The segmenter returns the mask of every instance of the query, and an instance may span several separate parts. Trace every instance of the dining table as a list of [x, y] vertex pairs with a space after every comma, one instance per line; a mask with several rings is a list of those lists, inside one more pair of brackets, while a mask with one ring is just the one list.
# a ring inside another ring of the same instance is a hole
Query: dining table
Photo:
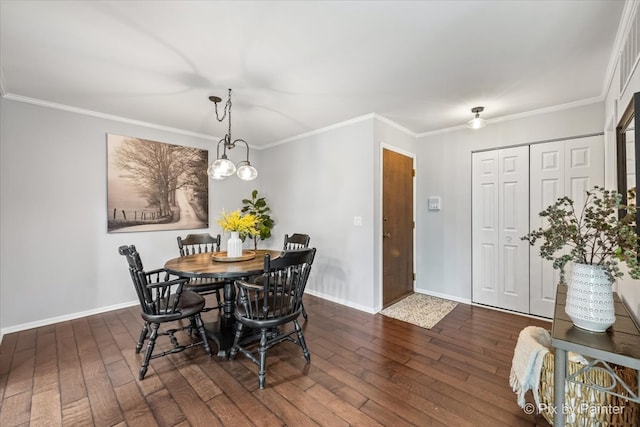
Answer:
[[224, 298], [222, 311], [214, 321], [205, 323], [205, 327], [208, 337], [217, 343], [218, 349], [217, 356], [222, 357], [227, 357], [233, 344], [235, 331], [235, 319], [234, 314], [236, 295], [235, 280], [246, 279], [262, 274], [264, 270], [264, 258], [267, 253], [271, 259], [276, 259], [280, 254], [281, 250], [259, 250], [249, 251], [245, 250], [240, 258], [228, 258], [225, 252], [206, 252], [173, 258], [165, 262], [164, 268], [170, 273], [185, 278], [209, 278], [226, 280], [223, 294]]

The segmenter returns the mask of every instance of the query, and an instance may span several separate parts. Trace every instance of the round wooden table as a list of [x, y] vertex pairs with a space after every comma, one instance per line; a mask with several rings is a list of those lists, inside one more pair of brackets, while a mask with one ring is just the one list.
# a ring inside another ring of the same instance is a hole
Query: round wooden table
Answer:
[[249, 260], [228, 262], [229, 261], [218, 261], [214, 260], [211, 253], [203, 253], [174, 258], [166, 262], [164, 266], [170, 273], [183, 277], [196, 278], [209, 278], [234, 279], [262, 274], [264, 266], [264, 255], [269, 254], [272, 260], [278, 257], [281, 251], [269, 250], [250, 251], [256, 253], [255, 258]]
[[167, 271], [180, 277], [195, 278], [207, 278], [228, 279], [224, 292], [224, 304], [222, 314], [217, 321], [205, 324], [208, 336], [218, 344], [218, 356], [227, 357], [233, 343], [235, 330], [234, 326], [235, 320], [233, 313], [235, 306], [236, 292], [233, 279], [241, 279], [262, 274], [264, 270], [264, 255], [269, 254], [272, 260], [280, 256], [281, 250], [257, 250], [253, 259], [238, 261], [218, 261], [213, 259], [213, 253], [203, 253], [174, 258], [167, 261], [164, 266]]

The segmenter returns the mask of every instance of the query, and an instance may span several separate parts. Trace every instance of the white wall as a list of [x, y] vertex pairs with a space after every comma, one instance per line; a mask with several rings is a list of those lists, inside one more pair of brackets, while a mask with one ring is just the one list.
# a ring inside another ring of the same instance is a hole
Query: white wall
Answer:
[[[279, 248], [285, 233], [301, 232], [310, 234], [318, 253], [308, 288], [310, 293], [370, 312], [379, 309], [379, 243], [374, 236], [379, 235], [380, 214], [379, 156], [381, 142], [411, 152], [415, 147], [414, 138], [388, 122], [371, 115], [311, 134], [291, 142], [251, 152], [251, 159], [260, 172], [257, 181], [246, 183], [234, 178], [210, 183], [210, 228], [205, 230], [107, 234], [106, 229], [106, 134], [113, 133], [208, 149], [212, 157], [216, 141], [155, 128], [2, 98], [0, 145], [1, 171], [0, 202], [1, 210], [0, 307], [0, 330], [5, 333], [137, 303], [124, 261], [117, 253], [118, 245], [136, 244], [148, 269], [158, 267], [177, 254], [175, 238], [188, 232], [207, 231], [217, 235], [220, 231], [216, 221], [222, 209], [229, 211], [240, 207], [254, 188], [267, 198], [276, 222], [272, 239], [261, 243], [262, 247]], [[363, 226], [354, 226], [354, 216], [362, 216]]]
[[463, 301], [471, 301], [471, 153], [478, 150], [530, 143], [546, 140], [602, 132], [604, 127], [604, 103], [599, 103], [517, 119], [488, 124], [485, 128], [477, 130], [466, 129], [420, 137], [417, 142], [419, 203], [423, 205], [427, 196], [440, 196], [442, 200], [442, 210], [433, 212], [428, 211], [421, 206], [417, 213], [418, 231], [418, 253], [420, 258], [417, 264], [418, 276], [417, 291], [444, 296]]
[[[210, 233], [221, 232], [215, 221], [222, 209], [231, 210], [241, 207], [241, 200], [256, 188], [267, 198], [276, 222], [272, 238], [261, 246], [278, 248], [285, 233], [302, 232], [310, 234], [318, 255], [308, 289], [310, 293], [367, 311], [378, 311], [381, 303], [381, 201], [380, 154], [382, 144], [417, 154], [416, 203], [416, 290], [464, 300], [470, 300], [470, 154], [473, 150], [601, 131], [603, 118], [602, 103], [588, 106], [524, 119], [492, 124], [477, 132], [464, 130], [419, 138], [381, 118], [373, 115], [283, 144], [251, 152], [251, 160], [259, 169], [259, 179], [248, 184], [235, 178], [210, 183]], [[212, 149], [216, 141], [10, 100], [2, 99], [1, 162], [1, 192], [0, 325], [5, 332], [132, 303], [135, 298], [124, 263], [115, 249], [122, 244], [136, 243], [148, 268], [160, 266], [165, 260], [176, 255], [175, 239], [182, 231], [106, 234], [106, 133], [114, 133], [203, 148]], [[424, 206], [428, 195], [442, 196], [443, 210], [429, 213]], [[353, 216], [363, 217], [363, 227], [353, 226]]]
[[[373, 311], [374, 304], [373, 207], [373, 178], [374, 174], [373, 119], [369, 117], [345, 125], [319, 132], [263, 150], [262, 161], [264, 172], [261, 176], [264, 193], [272, 209], [275, 226], [272, 232], [277, 245], [281, 245], [284, 234], [305, 233], [311, 236], [310, 245], [318, 250], [309, 282], [307, 286], [307, 292], [366, 311]], [[353, 216], [362, 216], [363, 226], [353, 226]]]
[[[0, 208], [0, 325], [4, 333], [27, 327], [135, 302], [136, 298], [123, 258], [116, 252], [119, 245], [135, 244], [140, 251], [147, 269], [159, 267], [168, 259], [178, 255], [176, 237], [188, 233], [181, 231], [106, 234], [106, 134], [112, 133], [207, 149], [214, 157], [216, 141], [25, 103], [2, 98], [0, 121]], [[215, 220], [223, 207], [230, 210], [241, 206], [241, 199], [248, 196], [257, 183], [245, 183], [234, 177], [221, 182], [210, 182], [210, 232], [217, 234], [220, 230]], [[260, 152], [252, 152], [251, 160], [260, 171]]]

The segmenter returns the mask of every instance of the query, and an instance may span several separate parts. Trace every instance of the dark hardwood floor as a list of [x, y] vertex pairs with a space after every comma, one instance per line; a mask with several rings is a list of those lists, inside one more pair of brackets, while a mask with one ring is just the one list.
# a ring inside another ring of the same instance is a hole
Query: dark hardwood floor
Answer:
[[377, 314], [371, 315], [311, 296], [304, 296], [309, 318], [304, 327], [312, 363], [306, 366], [299, 347], [287, 342], [272, 349], [268, 356], [266, 390], [257, 388], [257, 367], [240, 354], [234, 362], [206, 356], [200, 347], [153, 360], [144, 381], [136, 380], [141, 358], [134, 350], [141, 324], [138, 306], [6, 335], [0, 347], [0, 427], [53, 425], [86, 426], [252, 426], [354, 425], [369, 426], [434, 425], [455, 426], [549, 426], [542, 416], [526, 415], [518, 406], [508, 381], [513, 351], [519, 331], [529, 324], [550, 328], [550, 323], [487, 309], [460, 304], [434, 328], [427, 330]]

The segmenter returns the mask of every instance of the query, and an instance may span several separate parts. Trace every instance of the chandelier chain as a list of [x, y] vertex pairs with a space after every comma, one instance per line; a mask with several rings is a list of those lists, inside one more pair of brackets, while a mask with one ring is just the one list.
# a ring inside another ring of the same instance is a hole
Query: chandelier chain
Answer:
[[229, 89], [228, 98], [226, 103], [225, 104], [224, 112], [222, 116], [223, 117], [219, 117], [218, 109], [217, 107], [218, 103], [216, 101], [214, 104], [215, 108], [216, 118], [219, 122], [222, 122], [226, 117], [226, 116], [228, 112], [230, 116], [231, 104], [231, 89]]

